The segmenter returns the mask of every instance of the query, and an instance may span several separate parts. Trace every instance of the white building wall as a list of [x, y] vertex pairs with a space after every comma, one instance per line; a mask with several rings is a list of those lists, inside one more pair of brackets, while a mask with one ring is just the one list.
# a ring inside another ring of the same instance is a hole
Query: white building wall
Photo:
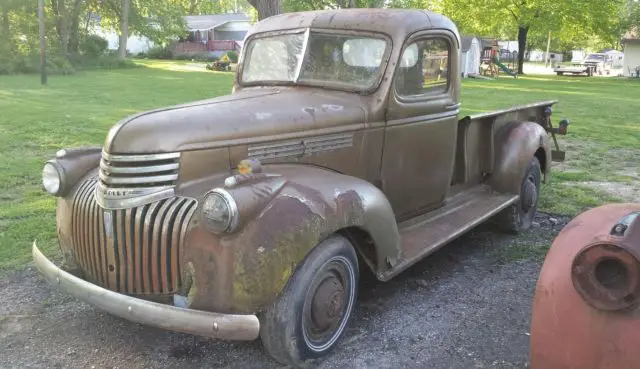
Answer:
[[[152, 41], [146, 37], [142, 36], [132, 35], [127, 39], [127, 50], [134, 55], [143, 52], [148, 52], [150, 48], [154, 45]], [[100, 28], [94, 29], [94, 33], [104, 38], [108, 41], [108, 50], [117, 50], [119, 43], [119, 38], [118, 34], [114, 31], [110, 30], [104, 30]]]
[[635, 68], [640, 66], [640, 42], [631, 43], [627, 42], [624, 47], [623, 70], [623, 76], [630, 76], [635, 73]]

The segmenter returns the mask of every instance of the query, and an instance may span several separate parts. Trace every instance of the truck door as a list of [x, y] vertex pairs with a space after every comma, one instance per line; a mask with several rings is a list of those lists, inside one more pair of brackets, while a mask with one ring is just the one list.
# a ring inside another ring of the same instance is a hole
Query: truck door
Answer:
[[430, 31], [414, 35], [406, 41], [394, 74], [394, 79], [389, 96], [381, 170], [382, 188], [391, 203], [397, 218], [400, 220], [440, 206], [445, 198], [453, 176], [459, 105], [459, 46], [456, 38], [452, 33], [445, 31]]

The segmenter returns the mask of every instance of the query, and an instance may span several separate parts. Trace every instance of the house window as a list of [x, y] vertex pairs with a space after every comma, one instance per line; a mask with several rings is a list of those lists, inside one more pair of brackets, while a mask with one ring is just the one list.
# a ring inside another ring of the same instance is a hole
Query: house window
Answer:
[[445, 39], [437, 38], [421, 40], [409, 45], [404, 51], [401, 59], [396, 71], [395, 82], [396, 91], [400, 96], [407, 97], [415, 97], [426, 94], [445, 92], [448, 86], [449, 72], [449, 44]]

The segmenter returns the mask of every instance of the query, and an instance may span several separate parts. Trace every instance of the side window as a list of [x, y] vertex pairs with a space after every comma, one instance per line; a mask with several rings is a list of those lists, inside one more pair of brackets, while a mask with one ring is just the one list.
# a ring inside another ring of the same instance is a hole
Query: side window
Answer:
[[434, 38], [417, 41], [411, 44], [406, 48], [398, 65], [395, 78], [395, 87], [398, 94], [404, 97], [418, 97], [421, 95], [446, 91], [448, 86], [449, 72], [449, 45], [446, 39], [440, 38]]

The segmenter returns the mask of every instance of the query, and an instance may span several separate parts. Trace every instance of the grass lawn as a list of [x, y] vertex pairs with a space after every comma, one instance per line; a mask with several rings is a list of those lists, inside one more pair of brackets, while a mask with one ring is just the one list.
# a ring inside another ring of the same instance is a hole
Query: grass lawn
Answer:
[[[69, 76], [53, 76], [46, 87], [39, 86], [39, 76], [0, 76], [0, 216], [0, 271], [23, 266], [30, 258], [30, 244], [35, 238], [49, 256], [58, 255], [55, 234], [55, 200], [41, 189], [41, 165], [60, 148], [84, 145], [101, 145], [109, 128], [120, 119], [135, 112], [230, 93], [232, 74], [211, 72], [187, 62], [140, 61], [146, 67], [111, 71], [92, 71]], [[567, 162], [554, 168], [551, 182], [543, 189], [542, 210], [570, 214], [609, 201], [620, 201], [639, 187], [640, 135], [639, 101], [640, 82], [607, 78], [533, 77], [507, 78], [492, 81], [466, 80], [463, 86], [463, 114], [470, 114], [538, 100], [558, 99], [554, 122], [563, 117], [571, 118], [570, 135], [560, 138], [560, 146], [568, 151]]]

